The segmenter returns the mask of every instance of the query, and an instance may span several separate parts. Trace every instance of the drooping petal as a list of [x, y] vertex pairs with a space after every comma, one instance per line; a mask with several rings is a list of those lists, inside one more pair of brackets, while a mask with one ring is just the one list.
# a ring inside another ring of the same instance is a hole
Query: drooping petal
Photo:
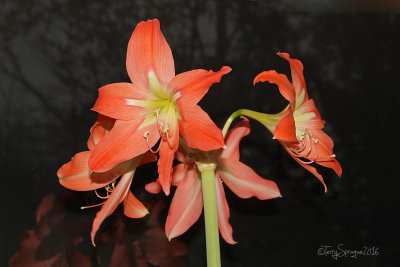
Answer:
[[277, 85], [282, 96], [286, 99], [291, 103], [295, 103], [295, 90], [292, 84], [288, 80], [286, 75], [277, 73], [274, 69], [269, 71], [265, 71], [261, 73], [256, 76], [253, 83], [255, 84], [259, 82], [263, 82], [267, 81], [271, 83], [273, 83]]
[[277, 54], [286, 60], [290, 63], [292, 80], [296, 93], [296, 99], [300, 96], [303, 89], [304, 89], [305, 95], [305, 99], [309, 99], [308, 98], [305, 81], [303, 73], [303, 65], [300, 60], [294, 59], [292, 59], [288, 53], [284, 53], [280, 52]]
[[186, 143], [189, 147], [194, 148], [200, 149], [204, 151], [208, 151], [220, 148], [224, 146], [223, 136], [221, 131], [214, 123], [210, 118], [207, 113], [202, 110], [197, 104], [189, 110], [185, 111], [185, 120], [179, 120], [179, 130], [182, 137]]
[[146, 99], [147, 92], [143, 92], [143, 89], [133, 84], [129, 83], [115, 83], [104, 86], [99, 89], [99, 96], [92, 110], [104, 115], [117, 119], [122, 120], [131, 120], [135, 119], [137, 120], [140, 115], [143, 119], [145, 115], [145, 108], [131, 105], [127, 105], [127, 100], [132, 99], [139, 100]]
[[101, 224], [109, 215], [113, 213], [116, 208], [127, 196], [136, 168], [142, 156], [137, 156], [139, 157], [134, 158], [131, 165], [130, 170], [123, 175], [117, 185], [113, 190], [109, 198], [105, 201], [100, 210], [97, 214], [93, 222], [91, 234], [91, 239], [94, 246], [96, 245], [94, 241], [95, 235]]
[[295, 121], [293, 116], [293, 112], [290, 106], [285, 116], [278, 123], [275, 129], [274, 135], [274, 139], [277, 139], [281, 141], [288, 142], [298, 142], [296, 135], [296, 128]]
[[240, 156], [239, 149], [239, 144], [243, 137], [248, 135], [250, 132], [250, 123], [248, 119], [244, 117], [243, 116], [243, 121], [240, 122], [236, 124], [234, 128], [228, 132], [226, 137], [225, 140], [226, 145], [226, 149], [223, 149], [219, 158], [224, 159], [228, 158], [232, 160], [239, 160]]
[[197, 104], [203, 96], [207, 93], [209, 88], [212, 84], [220, 82], [222, 76], [230, 72], [232, 68], [225, 66], [216, 72], [199, 69], [186, 72], [179, 74], [172, 79], [168, 85], [168, 88], [172, 89], [174, 94], [175, 93], [179, 92], [180, 97], [176, 101], [179, 110], [190, 107]]
[[149, 90], [149, 72], [152, 70], [162, 85], [167, 85], [170, 80], [175, 76], [174, 62], [171, 50], [160, 29], [160, 22], [156, 19], [153, 20], [143, 21], [137, 25], [130, 39], [128, 46], [126, 64], [128, 73], [132, 82], [142, 88], [145, 88]]
[[[144, 153], [158, 141], [159, 135], [156, 122], [140, 128], [141, 121], [123, 121], [117, 120], [111, 131], [106, 135], [104, 137], [94, 149], [89, 160], [89, 166], [92, 171], [97, 172], [103, 172], [109, 170], [119, 163], [133, 158]], [[145, 136], [146, 131], [148, 134], [148, 144], [147, 142]]]
[[275, 182], [265, 179], [256, 174], [251, 168], [244, 164], [238, 161], [232, 161], [228, 159], [219, 159], [217, 170], [224, 183], [238, 196], [242, 198], [249, 198], [254, 196], [261, 200], [269, 199], [273, 198], [280, 197], [280, 192]]
[[231, 225], [229, 223], [229, 219], [230, 215], [229, 208], [225, 195], [221, 179], [217, 176], [215, 180], [216, 182], [216, 190], [218, 218], [219, 231], [226, 242], [230, 244], [236, 244], [237, 242], [233, 240], [232, 236], [233, 232]]
[[[289, 153], [296, 162], [297, 162], [303, 167], [310, 172], [322, 183], [324, 187], [324, 191], [327, 192], [327, 187], [321, 174], [319, 174], [317, 170], [312, 166], [308, 164], [304, 164], [301, 160], [294, 156], [288, 151]], [[286, 147], [284, 148], [287, 150], [289, 150]]]
[[114, 125], [115, 121], [115, 119], [99, 114], [97, 120], [90, 130], [91, 135], [90, 136], [87, 143], [89, 150], [93, 150], [94, 148], [107, 132], [111, 130]]
[[106, 172], [102, 173], [95, 173], [90, 171], [89, 167], [88, 162], [91, 152], [89, 151], [77, 153], [71, 160], [71, 161], [63, 165], [59, 170], [57, 174], [59, 178], [60, 184], [69, 189], [77, 191], [88, 191], [93, 190], [104, 187], [113, 181], [117, 178], [128, 168], [130, 163], [129, 161], [123, 162], [119, 164], [110, 170]]
[[178, 148], [179, 142], [179, 132], [176, 128], [171, 137], [171, 140], [161, 141], [160, 148], [158, 164], [159, 181], [162, 187], [165, 194], [169, 195], [170, 191], [170, 187], [172, 178], [173, 165], [172, 167], [175, 152]]
[[[187, 165], [183, 163], [181, 163], [173, 167], [172, 178], [171, 184], [175, 186], [179, 186], [177, 185], [184, 180], [186, 176], [188, 171], [193, 168], [193, 165]], [[158, 178], [156, 181], [148, 184], [146, 184], [145, 189], [150, 193], [154, 194], [158, 194], [161, 190], [162, 188]]]
[[187, 231], [193, 224], [197, 221], [201, 214], [203, 206], [203, 202], [201, 185], [201, 181], [197, 175], [194, 170], [191, 170], [183, 181], [179, 185], [172, 200], [167, 219], [165, 229], [168, 239], [171, 239], [180, 235]]
[[127, 217], [134, 218], [141, 218], [145, 216], [149, 213], [146, 207], [135, 197], [131, 191], [129, 191], [127, 196], [125, 197], [123, 206], [124, 208], [124, 213]]

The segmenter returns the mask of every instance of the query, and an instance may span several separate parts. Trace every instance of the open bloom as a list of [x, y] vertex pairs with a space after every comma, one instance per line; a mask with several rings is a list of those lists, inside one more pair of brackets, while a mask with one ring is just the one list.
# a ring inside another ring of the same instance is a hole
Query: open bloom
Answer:
[[279, 140], [284, 147], [288, 152], [299, 164], [312, 173], [322, 182], [326, 192], [327, 189], [322, 176], [310, 164], [315, 163], [333, 169], [340, 177], [342, 172], [341, 166], [335, 158], [333, 151], [334, 144], [331, 138], [322, 131], [325, 123], [322, 119], [312, 99], [309, 99], [303, 74], [303, 65], [299, 60], [290, 58], [290, 55], [286, 53], [278, 53], [278, 55], [285, 59], [290, 63], [292, 79], [292, 84], [288, 79], [286, 75], [277, 73], [275, 70], [265, 71], [257, 75], [254, 80], [254, 84], [260, 82], [268, 81], [277, 85], [282, 96], [290, 102], [288, 106], [280, 113], [272, 115], [254, 112], [250, 112], [246, 115], [259, 121], [267, 127], [273, 134], [275, 139]]
[[[99, 115], [98, 119], [91, 129], [91, 134], [88, 143], [89, 151], [77, 153], [69, 162], [65, 164], [59, 169], [57, 174], [61, 185], [72, 190], [79, 191], [87, 191], [94, 190], [97, 196], [102, 199], [107, 199], [102, 203], [82, 208], [87, 208], [102, 205], [101, 209], [97, 214], [94, 220], [91, 235], [93, 245], [94, 243], [94, 237], [102, 222], [111, 214], [122, 201], [125, 215], [132, 218], [140, 218], [149, 213], [144, 205], [134, 196], [130, 190], [130, 186], [136, 169], [140, 164], [144, 164], [156, 160], [155, 156], [150, 153], [144, 155], [140, 155], [130, 160], [122, 162], [107, 172], [100, 173], [92, 172], [89, 168], [88, 161], [93, 150], [99, 142], [112, 128], [114, 124], [114, 119]], [[106, 195], [101, 195], [97, 190], [103, 188]], [[116, 181], [119, 176], [122, 176], [118, 183]]]
[[[179, 145], [179, 134], [190, 147], [207, 151], [220, 148], [224, 145], [221, 131], [210, 118], [197, 104], [213, 83], [219, 82], [222, 76], [230, 72], [230, 67], [222, 67], [220, 71], [216, 72], [199, 69], [186, 72], [175, 76], [174, 62], [170, 48], [161, 32], [158, 19], [140, 22], [136, 27], [128, 44], [126, 64], [131, 83], [116, 83], [105, 86], [99, 89], [99, 97], [93, 108], [97, 112], [116, 119], [115, 125], [110, 131], [93, 150], [89, 160], [90, 170], [97, 172], [106, 172], [118, 164], [151, 150], [159, 153], [158, 169], [159, 179], [165, 193], [169, 194], [174, 155]], [[155, 151], [151, 148], [161, 139], [159, 146]]]
[[[199, 171], [196, 168], [193, 160], [199, 160], [208, 159], [217, 164], [215, 178], [217, 198], [218, 223], [220, 232], [225, 241], [231, 244], [235, 244], [232, 235], [232, 228], [229, 223], [229, 207], [225, 195], [222, 183], [229, 187], [236, 195], [242, 198], [249, 198], [254, 196], [262, 200], [274, 198], [281, 196], [277, 185], [272, 181], [263, 178], [258, 175], [249, 167], [239, 161], [239, 144], [242, 138], [250, 133], [250, 122], [246, 119], [237, 124], [233, 129], [229, 131], [226, 139], [226, 149], [208, 152], [196, 151], [193, 153], [182, 153], [180, 148], [177, 153], [177, 159], [182, 162], [174, 167], [172, 184], [177, 187], [168, 215], [165, 228], [167, 237], [171, 239], [184, 233], [197, 221], [201, 214], [203, 206], [202, 185]], [[147, 190], [152, 193], [157, 193], [162, 189], [157, 181], [146, 186]]]

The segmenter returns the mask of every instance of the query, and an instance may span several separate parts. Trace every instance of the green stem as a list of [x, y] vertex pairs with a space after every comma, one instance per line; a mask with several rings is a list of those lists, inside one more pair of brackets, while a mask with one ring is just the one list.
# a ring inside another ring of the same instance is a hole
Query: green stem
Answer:
[[285, 109], [281, 112], [277, 114], [270, 114], [262, 113], [246, 109], [239, 109], [230, 115], [230, 116], [226, 122], [222, 130], [223, 135], [224, 139], [234, 119], [240, 116], [245, 116], [252, 119], [259, 121], [262, 124], [267, 128], [269, 129], [274, 128], [279, 121], [283, 116], [286, 109]]
[[212, 163], [196, 163], [201, 175], [204, 209], [205, 226], [206, 234], [207, 264], [208, 267], [221, 267], [220, 255], [219, 236], [218, 224], [217, 201], [216, 195], [215, 172], [216, 164]]

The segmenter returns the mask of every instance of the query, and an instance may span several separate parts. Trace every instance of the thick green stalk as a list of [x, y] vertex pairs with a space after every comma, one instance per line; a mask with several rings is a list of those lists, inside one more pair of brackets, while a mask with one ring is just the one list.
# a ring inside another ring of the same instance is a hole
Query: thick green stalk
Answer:
[[207, 267], [221, 267], [220, 255], [219, 236], [218, 222], [217, 203], [216, 192], [215, 173], [216, 163], [197, 163], [198, 168], [201, 174], [202, 187], [204, 207], [205, 228], [206, 232], [207, 263]]
[[230, 115], [230, 116], [226, 122], [222, 130], [223, 135], [224, 139], [234, 119], [240, 116], [245, 116], [252, 119], [256, 120], [263, 124], [264, 126], [270, 130], [275, 128], [276, 125], [283, 116], [286, 109], [285, 109], [281, 112], [277, 114], [270, 114], [262, 113], [246, 109], [239, 109]]

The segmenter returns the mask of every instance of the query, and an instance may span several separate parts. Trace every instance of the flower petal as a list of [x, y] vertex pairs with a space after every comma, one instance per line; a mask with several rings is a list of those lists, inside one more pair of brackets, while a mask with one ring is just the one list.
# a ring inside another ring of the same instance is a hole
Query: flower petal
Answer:
[[265, 179], [256, 174], [251, 168], [244, 164], [238, 161], [234, 161], [226, 159], [220, 159], [218, 162], [218, 173], [221, 177], [226, 185], [238, 196], [242, 198], [249, 198], [254, 196], [261, 200], [269, 199], [273, 198], [280, 197], [280, 192], [275, 182]]
[[[317, 168], [315, 168], [308, 164], [305, 164], [300, 160], [296, 157], [294, 156], [288, 151], [289, 153], [296, 162], [297, 162], [303, 167], [310, 172], [322, 183], [324, 187], [324, 191], [327, 192], [327, 187], [322, 176], [323, 175], [320, 175], [316, 169]], [[287, 150], [289, 150], [286, 147], [284, 148]]]
[[117, 119], [122, 120], [130, 120], [137, 119], [138, 116], [143, 117], [145, 116], [145, 108], [131, 105], [127, 105], [127, 99], [133, 99], [137, 100], [146, 99], [145, 92], [137, 86], [133, 84], [129, 83], [115, 83], [104, 86], [99, 89], [99, 96], [92, 110], [104, 115]]
[[227, 243], [232, 244], [236, 244], [237, 242], [233, 240], [232, 236], [233, 232], [231, 225], [229, 223], [229, 219], [230, 215], [229, 208], [225, 195], [221, 179], [217, 176], [215, 180], [216, 182], [216, 188], [218, 216], [218, 220], [219, 230], [222, 236]]
[[129, 191], [127, 196], [125, 197], [123, 206], [124, 208], [124, 213], [127, 217], [134, 218], [141, 218], [145, 216], [149, 213], [146, 207], [135, 197], [131, 191]]
[[176, 150], [178, 149], [179, 141], [179, 131], [177, 128], [172, 135], [171, 140], [161, 141], [160, 148], [158, 164], [158, 169], [159, 177], [158, 179], [162, 187], [165, 194], [169, 196], [172, 177], [174, 155]]
[[[113, 128], [95, 147], [89, 160], [89, 166], [92, 171], [97, 172], [103, 172], [109, 170], [119, 163], [133, 158], [144, 153], [158, 141], [159, 135], [156, 123], [150, 124], [144, 127], [140, 127], [141, 121], [123, 121], [117, 120]], [[149, 142], [147, 143], [145, 136], [146, 131], [148, 135]]]
[[[180, 163], [173, 167], [172, 178], [172, 182], [171, 180], [172, 185], [177, 186], [184, 180], [187, 174], [188, 170], [189, 170], [194, 167], [193, 166], [184, 164], [185, 163]], [[158, 178], [156, 181], [148, 184], [146, 184], [145, 189], [150, 193], [154, 194], [158, 194], [161, 190], [162, 188]]]
[[89, 151], [77, 153], [71, 160], [71, 161], [63, 165], [59, 170], [57, 174], [59, 178], [60, 184], [69, 189], [77, 191], [85, 191], [94, 190], [105, 186], [113, 181], [117, 178], [128, 168], [130, 163], [129, 161], [123, 162], [119, 164], [110, 170], [106, 172], [102, 173], [97, 173], [91, 172], [88, 165], [88, 162], [91, 152]]
[[[310, 129], [308, 130], [317, 129], [321, 129], [324, 127], [324, 123], [325, 123], [321, 118], [320, 114], [317, 109], [312, 99], [308, 99], [296, 110], [295, 110], [293, 114], [296, 122], [296, 127], [299, 128]], [[315, 115], [308, 119], [303, 121], [301, 118], [306, 118], [310, 113]]]
[[321, 130], [317, 130], [312, 132], [312, 137], [313, 135], [314, 140], [318, 140], [318, 142], [313, 148], [308, 158], [316, 161], [316, 163], [322, 166], [330, 168], [334, 170], [339, 177], [342, 173], [342, 169], [339, 163], [333, 154], [333, 142], [331, 138], [325, 133]]
[[296, 135], [296, 129], [295, 120], [294, 120], [292, 108], [290, 107], [287, 111], [286, 115], [279, 121], [275, 129], [274, 135], [274, 139], [275, 139], [286, 142], [298, 142]]
[[179, 92], [180, 96], [176, 101], [177, 106], [180, 110], [184, 107], [190, 107], [197, 104], [203, 96], [207, 93], [209, 88], [212, 84], [220, 82], [222, 76], [230, 72], [232, 68], [225, 66], [220, 69], [221, 70], [216, 72], [199, 69], [185, 72], [178, 75], [173, 78], [168, 85], [168, 88], [172, 89], [174, 93]]
[[131, 170], [125, 173], [121, 178], [117, 185], [113, 190], [109, 198], [105, 201], [100, 210], [97, 214], [93, 222], [91, 234], [92, 245], [96, 246], [94, 241], [95, 235], [101, 224], [109, 215], [111, 215], [116, 208], [124, 199], [127, 195], [137, 166], [141, 158], [141, 156], [134, 158], [131, 166]]
[[299, 97], [303, 89], [304, 89], [305, 93], [305, 99], [308, 99], [305, 81], [303, 73], [303, 65], [300, 60], [290, 58], [290, 55], [287, 53], [279, 52], [278, 55], [287, 60], [290, 64], [291, 70], [292, 82], [296, 92], [296, 101], [298, 96]]
[[236, 124], [234, 128], [228, 132], [226, 137], [225, 140], [226, 145], [226, 149], [223, 149], [220, 158], [224, 159], [228, 158], [232, 160], [239, 160], [240, 156], [239, 149], [239, 144], [242, 138], [250, 133], [250, 123], [248, 119], [244, 117], [243, 116], [243, 120]]
[[99, 114], [97, 120], [91, 128], [90, 131], [91, 134], [88, 140], [87, 145], [89, 149], [89, 150], [93, 150], [95, 146], [104, 136], [107, 132], [111, 130], [114, 125], [115, 121], [115, 119]]
[[214, 123], [210, 118], [207, 113], [202, 110], [197, 104], [195, 106], [185, 112], [185, 120], [179, 120], [179, 130], [182, 137], [186, 143], [189, 147], [194, 148], [200, 149], [204, 151], [208, 151], [220, 148], [224, 146], [223, 136], [221, 131]]
[[169, 240], [184, 233], [197, 221], [201, 214], [203, 206], [203, 202], [201, 185], [201, 181], [195, 171], [191, 170], [183, 181], [179, 184], [171, 203], [167, 219], [165, 228], [166, 234]]
[[162, 188], [158, 180], [154, 181], [156, 182], [152, 182], [145, 185], [145, 190], [150, 193], [155, 194], [159, 194], [162, 189]]
[[175, 76], [174, 62], [171, 50], [160, 29], [160, 22], [156, 19], [143, 21], [137, 25], [131, 37], [128, 45], [126, 65], [128, 73], [132, 82], [136, 84], [140, 87], [149, 89], [149, 72], [153, 71], [162, 85], [167, 85], [170, 80]]
[[288, 80], [286, 75], [277, 73], [274, 69], [269, 71], [265, 71], [261, 73], [256, 76], [253, 83], [255, 84], [259, 82], [263, 82], [267, 81], [271, 83], [273, 83], [277, 85], [282, 96], [286, 99], [291, 103], [295, 103], [295, 90], [292, 84]]

